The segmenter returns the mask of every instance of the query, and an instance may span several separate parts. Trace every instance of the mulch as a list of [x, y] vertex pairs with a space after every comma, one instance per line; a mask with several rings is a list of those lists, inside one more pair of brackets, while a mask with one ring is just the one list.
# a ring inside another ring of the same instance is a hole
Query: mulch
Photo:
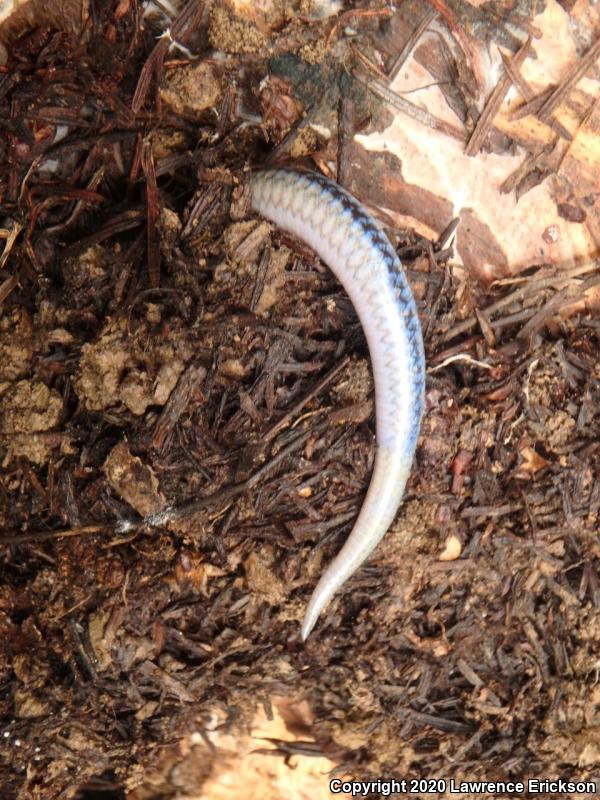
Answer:
[[[245, 168], [277, 159], [348, 174], [355, 155], [352, 132], [372, 130], [390, 110], [340, 67], [340, 32], [350, 25], [372, 43], [387, 30], [389, 8], [364, 9], [322, 22], [300, 15], [280, 26], [267, 53], [262, 31], [190, 2], [161, 39], [142, 16], [139, 3], [95, 3], [89, 26], [80, 36], [41, 28], [19, 38], [0, 77], [0, 218], [5, 253], [0, 259], [0, 411], [2, 552], [0, 594], [0, 782], [4, 798], [107, 798], [167, 796], [140, 791], [141, 773], [165, 744], [176, 742], [218, 707], [225, 711], [235, 732], [274, 691], [307, 697], [315, 717], [311, 739], [348, 774], [485, 779], [540, 777], [593, 779], [600, 763], [598, 653], [600, 622], [598, 515], [600, 504], [600, 325], [582, 300], [599, 281], [594, 263], [563, 273], [543, 266], [490, 286], [452, 268], [452, 225], [434, 242], [389, 226], [421, 309], [429, 369], [426, 412], [415, 465], [398, 520], [372, 559], [347, 585], [302, 646], [298, 626], [315, 581], [352, 526], [368, 483], [374, 452], [374, 419], [368, 350], [352, 306], [336, 280], [302, 244], [247, 213], [243, 188]], [[304, 123], [321, 105], [334, 113], [333, 135], [327, 139]], [[475, 153], [490, 133], [492, 112], [479, 123], [464, 115]], [[227, 30], [232, 37], [226, 57], [216, 59], [209, 50]], [[468, 107], [462, 72], [447, 90]], [[401, 50], [385, 54], [390, 73], [402, 63]], [[199, 98], [184, 95], [202, 67]], [[519, 39], [502, 39], [520, 62]], [[274, 78], [266, 91], [259, 83], [270, 69]], [[554, 94], [538, 106], [547, 115]]]

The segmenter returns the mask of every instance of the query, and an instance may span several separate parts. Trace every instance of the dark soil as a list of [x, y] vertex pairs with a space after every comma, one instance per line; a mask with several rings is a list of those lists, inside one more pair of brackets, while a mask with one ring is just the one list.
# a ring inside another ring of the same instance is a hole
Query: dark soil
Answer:
[[[94, 15], [82, 37], [39, 29], [19, 39], [0, 78], [0, 218], [7, 255], [0, 276], [0, 518], [3, 530], [0, 595], [0, 785], [2, 798], [110, 797], [153, 798], [172, 796], [168, 764], [161, 787], [144, 785], [144, 770], [157, 767], [160, 753], [221, 708], [235, 733], [273, 693], [305, 696], [316, 718], [309, 736], [350, 775], [361, 776], [594, 779], [600, 768], [600, 547], [598, 536], [600, 444], [600, 327], [582, 306], [565, 319], [553, 299], [568, 285], [570, 303], [590, 285], [588, 276], [564, 277], [539, 267], [520, 286], [483, 287], [464, 274], [453, 276], [447, 238], [431, 243], [390, 227], [421, 309], [429, 368], [426, 415], [406, 501], [381, 547], [332, 604], [304, 646], [298, 627], [315, 580], [350, 530], [367, 486], [374, 453], [372, 385], [366, 344], [352, 306], [334, 278], [303, 245], [245, 211], [243, 170], [268, 158], [348, 171], [353, 149], [348, 131], [380, 125], [390, 110], [374, 107], [340, 71], [336, 40], [343, 26], [302, 16], [280, 21], [277, 36], [246, 20], [228, 26], [223, 15], [192, 4], [170, 31], [196, 58], [141, 28], [138, 4], [94, 3]], [[307, 82], [335, 125], [330, 140], [300, 124]], [[346, 19], [371, 43], [386, 26], [386, 10]], [[269, 56], [280, 72], [261, 90]], [[215, 43], [229, 51], [224, 59], [210, 57]], [[304, 47], [304, 61], [284, 60]]]

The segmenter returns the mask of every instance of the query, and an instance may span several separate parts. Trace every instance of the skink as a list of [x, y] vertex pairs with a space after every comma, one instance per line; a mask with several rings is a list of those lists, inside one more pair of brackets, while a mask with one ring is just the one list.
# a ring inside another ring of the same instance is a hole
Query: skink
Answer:
[[352, 530], [341, 550], [322, 575], [310, 599], [301, 629], [302, 639], [306, 640], [321, 613], [336, 592], [372, 552], [392, 522], [402, 499], [414, 456], [424, 404], [425, 364], [422, 336], [416, 305], [397, 255], [385, 233], [357, 200], [335, 183], [318, 174], [281, 169], [267, 169], [250, 175], [251, 204], [255, 211], [308, 244], [330, 268], [349, 295], [366, 335], [374, 375], [377, 448], [372, 476], [365, 500]]

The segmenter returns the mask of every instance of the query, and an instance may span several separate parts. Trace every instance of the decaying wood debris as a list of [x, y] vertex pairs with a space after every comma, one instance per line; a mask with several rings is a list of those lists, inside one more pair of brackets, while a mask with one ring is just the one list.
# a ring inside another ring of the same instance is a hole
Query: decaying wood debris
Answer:
[[[192, 0], [183, 6], [102, 1], [81, 7], [83, 24], [60, 26], [60, 15], [3, 34], [6, 62], [0, 69], [0, 521], [0, 796], [21, 799], [202, 797], [281, 796], [272, 775], [277, 763], [300, 796], [327, 792], [327, 768], [339, 775], [503, 780], [536, 777], [593, 780], [600, 774], [600, 543], [600, 350], [598, 242], [600, 238], [600, 25], [591, 2], [502, 2], [482, 5], [461, 0], [274, 6]], [[429, 368], [426, 418], [406, 502], [375, 556], [351, 581], [303, 647], [298, 625], [315, 580], [348, 531], [361, 503], [374, 456], [372, 385], [365, 341], [348, 298], [310, 251], [246, 212], [242, 178], [247, 167], [268, 162], [295, 162], [326, 171], [378, 212], [399, 251], [420, 306]], [[575, 61], [561, 72], [547, 59], [548, 37], [558, 34]], [[448, 170], [448, 186], [436, 184], [434, 165]], [[419, 168], [408, 156], [421, 136]]]

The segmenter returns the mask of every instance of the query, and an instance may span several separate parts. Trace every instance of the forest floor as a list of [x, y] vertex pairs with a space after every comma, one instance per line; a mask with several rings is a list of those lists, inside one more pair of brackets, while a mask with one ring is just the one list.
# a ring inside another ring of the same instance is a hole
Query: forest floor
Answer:
[[[392, 112], [347, 67], [359, 48], [391, 69], [390, 25], [415, 26], [411, 9], [376, 6], [318, 20], [304, 10], [279, 21], [234, 17], [220, 4], [190, 3], [170, 26], [146, 19], [134, 1], [97, 2], [83, 33], [38, 29], [13, 42], [0, 76], [0, 226], [4, 249], [0, 259], [0, 547], [0, 795], [21, 800], [226, 797], [225, 789], [206, 789], [222, 767], [217, 735], [227, 736], [230, 757], [257, 717], [285, 719], [288, 736], [273, 737], [265, 761], [325, 756], [338, 775], [459, 780], [597, 779], [600, 774], [600, 482], [600, 373], [599, 270], [593, 258], [563, 267], [533, 261], [527, 270], [487, 276], [470, 267], [466, 245], [457, 266], [452, 209], [421, 192], [421, 212], [441, 219], [433, 237], [399, 225], [385, 194], [402, 168], [390, 154], [372, 154], [352, 138], [385, 128]], [[345, 586], [303, 645], [298, 628], [315, 582], [350, 530], [367, 488], [374, 455], [373, 389], [367, 347], [352, 305], [336, 280], [307, 247], [248, 212], [243, 175], [268, 159], [326, 170], [370, 205], [388, 209], [382, 218], [407, 271], [421, 314], [428, 365], [426, 412], [406, 499], [390, 531], [368, 563]], [[597, 198], [586, 194], [586, 204], [563, 203], [557, 216], [597, 218]], [[478, 130], [479, 147], [514, 148], [510, 135]], [[467, 102], [459, 60], [447, 90]], [[460, 20], [473, 43], [479, 28]]]

